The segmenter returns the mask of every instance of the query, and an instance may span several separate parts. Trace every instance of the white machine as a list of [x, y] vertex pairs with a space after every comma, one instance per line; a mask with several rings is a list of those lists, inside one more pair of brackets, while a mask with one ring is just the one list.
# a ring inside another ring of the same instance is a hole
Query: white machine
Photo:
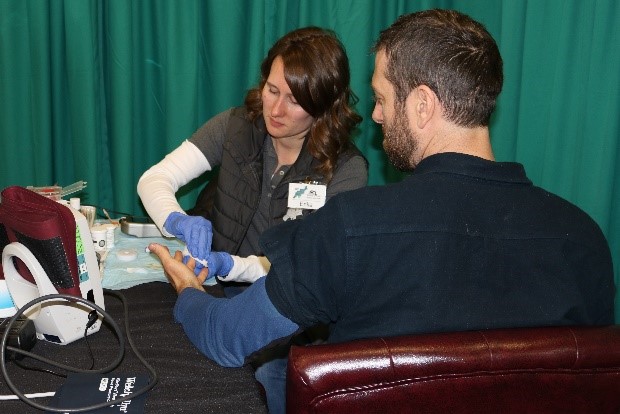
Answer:
[[[0, 221], [9, 235], [8, 242], [2, 252], [2, 269], [7, 288], [14, 304], [18, 309], [34, 299], [46, 295], [62, 293], [82, 297], [104, 309], [103, 293], [98, 263], [86, 218], [78, 211], [52, 200], [32, 198], [31, 194], [37, 197], [43, 197], [20, 187], [11, 187], [12, 192], [5, 194], [6, 188], [2, 193], [2, 202], [0, 210]], [[74, 302], [59, 298], [42, 301], [23, 314], [33, 320], [38, 339], [65, 345], [98, 331], [101, 324], [100, 315], [94, 323], [89, 324], [89, 315], [94, 310], [79, 301]], [[32, 228], [32, 233], [37, 233], [36, 220], [42, 215], [61, 223], [57, 227], [64, 230], [73, 228], [72, 216], [75, 224], [75, 233], [73, 238], [68, 231], [56, 237], [38, 239], [31, 234], [23, 234]], [[66, 257], [74, 254], [77, 261], [77, 273], [75, 269], [75, 260]], [[24, 205], [26, 209], [23, 213], [26, 217], [20, 217]], [[41, 202], [41, 213], [36, 209]], [[23, 224], [27, 219], [30, 226]], [[25, 195], [22, 190], [31, 193]], [[75, 242], [75, 249], [70, 244]], [[91, 326], [86, 330], [87, 324]]]

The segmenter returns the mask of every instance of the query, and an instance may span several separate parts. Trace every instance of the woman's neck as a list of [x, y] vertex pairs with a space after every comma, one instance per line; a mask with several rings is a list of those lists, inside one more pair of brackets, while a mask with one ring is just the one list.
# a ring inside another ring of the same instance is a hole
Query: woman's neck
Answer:
[[278, 162], [278, 167], [285, 165], [292, 165], [297, 159], [300, 153], [302, 148], [305, 141], [304, 137], [299, 138], [276, 138], [278, 139], [271, 138], [277, 158]]

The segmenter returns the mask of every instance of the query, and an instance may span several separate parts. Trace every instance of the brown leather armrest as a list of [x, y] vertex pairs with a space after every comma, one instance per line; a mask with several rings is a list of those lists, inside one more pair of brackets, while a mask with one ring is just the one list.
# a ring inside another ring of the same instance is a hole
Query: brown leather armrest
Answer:
[[597, 412], [620, 412], [620, 326], [603, 327], [573, 327], [510, 329], [418, 335], [361, 340], [344, 343], [291, 348], [287, 384], [287, 413], [353, 412], [513, 412], [517, 413], [532, 412]]

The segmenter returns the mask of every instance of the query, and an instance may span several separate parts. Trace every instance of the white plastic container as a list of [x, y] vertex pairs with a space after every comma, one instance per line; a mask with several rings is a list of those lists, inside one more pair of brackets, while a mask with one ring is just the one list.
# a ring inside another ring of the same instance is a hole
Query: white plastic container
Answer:
[[16, 314], [17, 309], [14, 304], [10, 294], [7, 287], [5, 280], [0, 280], [0, 318], [6, 318], [11, 317]]
[[107, 250], [107, 231], [106, 227], [99, 225], [91, 227], [90, 231], [95, 251], [100, 252]]

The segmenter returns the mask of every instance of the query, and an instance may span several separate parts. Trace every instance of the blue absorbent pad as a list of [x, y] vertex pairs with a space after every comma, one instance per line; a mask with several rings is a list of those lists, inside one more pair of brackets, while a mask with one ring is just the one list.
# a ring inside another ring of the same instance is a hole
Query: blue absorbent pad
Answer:
[[[158, 243], [168, 247], [172, 256], [177, 250], [182, 252], [186, 247], [184, 243], [175, 238], [154, 237], [150, 238], [130, 236], [124, 233], [117, 227], [115, 231], [115, 245], [106, 253], [102, 274], [102, 288], [116, 290], [129, 288], [141, 284], [157, 281], [168, 282], [160, 261], [155, 254], [146, 252], [145, 248], [151, 243]], [[118, 252], [130, 250], [136, 251], [136, 258], [128, 261], [119, 259]], [[214, 277], [205, 282], [205, 285], [218, 283]]]
[[[102, 274], [102, 287], [106, 289], [126, 289], [141, 284], [156, 281], [167, 282], [161, 263], [157, 257], [152, 253], [148, 253], [144, 250], [149, 244], [154, 242], [167, 246], [172, 254], [177, 250], [183, 251], [185, 244], [174, 238], [140, 238], [124, 234], [120, 230], [120, 228], [115, 228], [115, 244], [113, 248], [106, 252]], [[129, 261], [120, 260], [116, 253], [117, 251], [135, 250], [136, 254], [136, 259]]]

